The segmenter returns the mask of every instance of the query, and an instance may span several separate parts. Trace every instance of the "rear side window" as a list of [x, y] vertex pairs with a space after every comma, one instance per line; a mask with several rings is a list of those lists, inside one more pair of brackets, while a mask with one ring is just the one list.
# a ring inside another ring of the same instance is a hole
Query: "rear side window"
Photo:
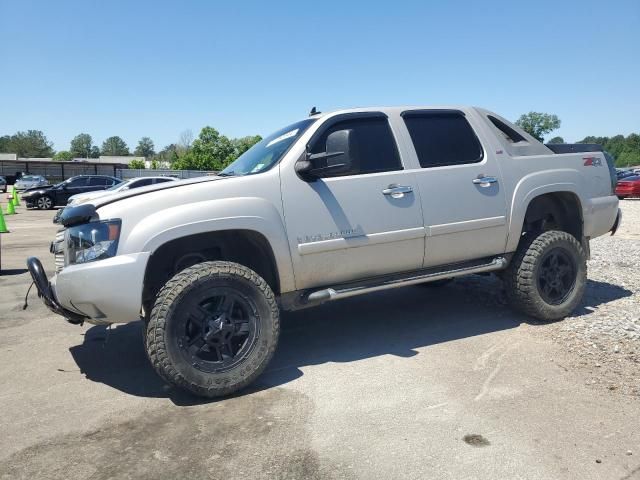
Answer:
[[159, 179], [155, 179], [154, 183], [162, 183], [170, 181], [173, 181], [169, 178], [157, 178]]
[[350, 171], [328, 176], [339, 176], [363, 174], [399, 170], [403, 170], [396, 144], [386, 117], [364, 117], [340, 121], [332, 125], [326, 130], [321, 135], [311, 146], [311, 153], [320, 153], [325, 151], [327, 138], [330, 133], [341, 130], [351, 130], [353, 138], [352, 167]]
[[514, 129], [508, 125], [493, 116], [489, 115], [488, 118], [506, 140], [510, 143], [517, 143], [522, 141], [526, 141], [526, 139]]
[[403, 118], [408, 129], [420, 163], [422, 168], [427, 168], [443, 166], [476, 163], [483, 159], [483, 150], [475, 133], [461, 112], [449, 112], [409, 111], [402, 114]]

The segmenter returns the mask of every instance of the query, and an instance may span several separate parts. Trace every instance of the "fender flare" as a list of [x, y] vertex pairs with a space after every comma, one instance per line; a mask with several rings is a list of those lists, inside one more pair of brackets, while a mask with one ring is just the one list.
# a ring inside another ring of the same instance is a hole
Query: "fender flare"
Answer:
[[[526, 177], [516, 186], [511, 204], [509, 230], [506, 245], [506, 252], [512, 252], [516, 250], [521, 237], [525, 216], [531, 202], [536, 198], [549, 193], [569, 193], [575, 195], [579, 202], [580, 208], [581, 222], [584, 218], [584, 203], [580, 195], [578, 186], [575, 182], [563, 181], [544, 185], [529, 189], [527, 186], [533, 178], [538, 175], [534, 175]], [[575, 170], [564, 170], [565, 173], [572, 172], [575, 174]], [[540, 172], [541, 175], [546, 172]]]
[[240, 197], [242, 198], [212, 200], [191, 204], [187, 212], [178, 206], [163, 210], [147, 217], [136, 225], [129, 235], [127, 241], [129, 247], [139, 251], [152, 253], [167, 242], [191, 235], [220, 231], [239, 230], [251, 231], [262, 235], [267, 241], [272, 251], [277, 270], [281, 292], [295, 290], [295, 282], [290, 252], [282, 217], [275, 207], [263, 199], [252, 197]]

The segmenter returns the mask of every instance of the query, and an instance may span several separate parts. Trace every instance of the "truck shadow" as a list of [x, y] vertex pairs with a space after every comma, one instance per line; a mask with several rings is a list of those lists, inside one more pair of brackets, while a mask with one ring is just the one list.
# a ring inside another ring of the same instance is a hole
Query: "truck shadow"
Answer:
[[[303, 375], [303, 367], [333, 362], [350, 362], [387, 355], [409, 358], [419, 354], [419, 350], [437, 344], [514, 328], [523, 323], [535, 324], [529, 318], [515, 313], [505, 305], [501, 283], [493, 277], [475, 276], [455, 281], [447, 287], [437, 288], [415, 286], [356, 297], [306, 310], [282, 314], [280, 343], [273, 360], [253, 386], [237, 394], [241, 395], [286, 384]], [[146, 357], [141, 340], [141, 321], [110, 328], [98, 326], [88, 329], [82, 344], [69, 348], [73, 358], [87, 379], [105, 384], [128, 394], [145, 397], [168, 398], [176, 405], [185, 406], [209, 402], [168, 386], [157, 376]], [[628, 290], [611, 284], [589, 280], [583, 303], [572, 315], [579, 316], [590, 313], [589, 309], [633, 294]]]

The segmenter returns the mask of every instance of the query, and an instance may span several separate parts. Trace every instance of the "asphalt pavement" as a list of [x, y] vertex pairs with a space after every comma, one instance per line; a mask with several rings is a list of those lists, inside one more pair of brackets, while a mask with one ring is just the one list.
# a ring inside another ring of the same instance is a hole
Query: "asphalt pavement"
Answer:
[[479, 304], [466, 292], [474, 283], [461, 280], [446, 288], [409, 287], [348, 299], [301, 312], [284, 314], [279, 350], [267, 371], [251, 389], [224, 400], [204, 401], [168, 387], [154, 373], [143, 352], [139, 322], [114, 327], [74, 326], [46, 310], [32, 290], [27, 310], [21, 309], [30, 280], [23, 261], [29, 255], [39, 255], [46, 269], [53, 272], [53, 257], [47, 250], [57, 228], [50, 222], [54, 212], [28, 211], [22, 206], [18, 215], [5, 218], [12, 233], [2, 235], [2, 273], [0, 285], [0, 479], [210, 478], [215, 479], [331, 479], [336, 478], [387, 479], [640, 479], [640, 401], [629, 396], [590, 388], [585, 373], [568, 367], [570, 353], [533, 332], [538, 326], [499, 303]]

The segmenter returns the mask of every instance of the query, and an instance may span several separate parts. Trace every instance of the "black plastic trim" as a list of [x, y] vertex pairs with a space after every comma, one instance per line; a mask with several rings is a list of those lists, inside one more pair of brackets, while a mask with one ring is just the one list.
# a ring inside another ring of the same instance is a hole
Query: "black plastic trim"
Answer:
[[84, 203], [76, 206], [68, 206], [63, 209], [59, 217], [55, 217], [55, 221], [65, 227], [69, 227], [82, 224], [87, 223], [98, 218], [95, 205], [88, 203]]
[[42, 265], [38, 258], [34, 257], [28, 257], [26, 264], [38, 292], [38, 296], [40, 297], [47, 308], [53, 312], [64, 317], [72, 324], [82, 324], [88, 317], [79, 314], [66, 309], [59, 304], [53, 292], [49, 281]]
[[406, 117], [427, 115], [430, 114], [438, 115], [447, 114], [451, 115], [452, 114], [461, 115], [466, 117], [465, 112], [455, 109], [409, 109], [401, 112], [400, 115], [402, 118]]
[[547, 143], [545, 146], [557, 154], [575, 153], [598, 152], [604, 152], [602, 145], [596, 144], [551, 144]]

